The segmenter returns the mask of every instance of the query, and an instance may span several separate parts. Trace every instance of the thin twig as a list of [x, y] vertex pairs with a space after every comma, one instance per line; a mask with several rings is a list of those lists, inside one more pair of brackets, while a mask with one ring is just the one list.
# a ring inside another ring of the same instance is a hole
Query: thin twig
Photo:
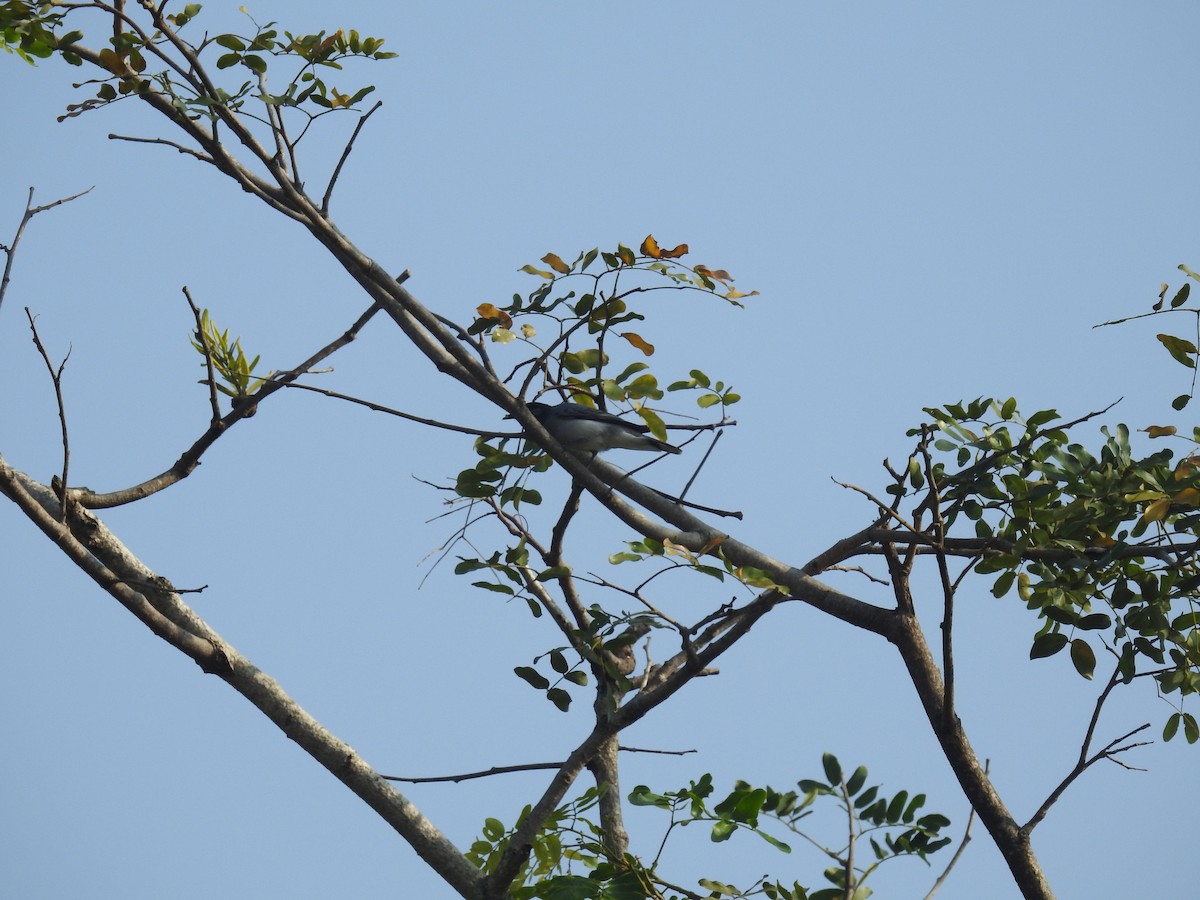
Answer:
[[199, 308], [193, 300], [188, 287], [184, 286], [182, 290], [193, 313], [196, 325], [196, 332], [197, 338], [203, 349], [203, 353], [207, 370], [207, 383], [209, 388], [211, 409], [211, 424], [215, 425], [221, 420], [221, 414], [215, 376], [212, 349], [209, 344], [207, 335], [202, 323], [202, 315]]
[[354, 143], [369, 117], [383, 105], [381, 101], [377, 101], [366, 113], [362, 115], [346, 145], [332, 174], [321, 203], [320, 210], [323, 217], [328, 215], [332, 192], [351, 151]]
[[298, 377], [342, 347], [356, 339], [359, 332], [381, 308], [373, 303], [347, 331], [318, 351], [296, 368], [288, 372], [274, 374], [253, 394], [208, 428], [180, 457], [168, 470], [137, 485], [101, 495], [86, 489], [72, 490], [71, 495], [76, 501], [90, 509], [114, 507], [136, 501], [166, 488], [187, 477], [197, 466], [201, 457], [232, 425], [251, 414], [262, 400], [289, 384], [289, 380]]
[[295, 382], [277, 382], [269, 378], [268, 383], [277, 384], [282, 387], [307, 391], [368, 408], [373, 411], [398, 417], [424, 425], [454, 432], [483, 437], [517, 438], [523, 435], [502, 432], [498, 432], [456, 425], [407, 413], [387, 406], [327, 389]]
[[716, 445], [724, 434], [724, 430], [717, 430], [713, 440], [691, 476], [685, 485], [678, 498], [680, 502], [682, 502], [709, 458], [715, 449]]
[[486, 370], [493, 375], [497, 375], [491, 359], [486, 349], [486, 345], [482, 338], [472, 335], [460, 325], [447, 317], [434, 313], [435, 318], [452, 331], [465, 343], [469, 345], [475, 350]]
[[922, 457], [928, 491], [928, 507], [931, 513], [935, 555], [941, 587], [943, 592], [943, 620], [941, 624], [942, 636], [943, 698], [942, 707], [943, 727], [950, 728], [956, 718], [955, 705], [955, 672], [953, 652], [953, 626], [955, 587], [951, 579], [944, 544], [946, 536], [946, 528], [941, 509], [941, 496], [929, 444], [932, 428], [923, 424], [918, 449]]
[[196, 150], [162, 138], [146, 138], [109, 133], [108, 139], [128, 142], [164, 145], [173, 148], [182, 154], [190, 156], [202, 162], [216, 166], [216, 162], [213, 157]]
[[846, 483], [831, 477], [832, 482], [846, 489], [854, 491], [863, 495], [878, 508], [882, 516], [894, 519], [907, 530], [916, 535], [921, 530], [901, 516], [893, 506], [884, 502], [869, 491], [856, 485]]
[[28, 307], [24, 307], [29, 322], [35, 344], [48, 370], [54, 387], [60, 424], [63, 453], [63, 463], [60, 477], [56, 490], [60, 503], [60, 521], [65, 523], [67, 514], [67, 505], [66, 501], [68, 481], [70, 451], [65, 406], [62, 393], [62, 375], [71, 353], [70, 348], [56, 371], [36, 329], [35, 318]]
[[[381, 775], [385, 780], [417, 784], [418, 783], [460, 782], [494, 775], [528, 771], [534, 771], [558, 768], [565, 764], [561, 762], [532, 763], [504, 766], [495, 766], [486, 770], [452, 775], [420, 777]], [[697, 753], [695, 749], [683, 750], [668, 750], [646, 749], [621, 746], [617, 749], [624, 752], [672, 755], [683, 755]]]
[[[946, 880], [966, 849], [972, 838], [971, 831], [976, 818], [976, 811], [971, 805], [965, 830], [961, 842], [945, 868], [922, 900], [931, 900]], [[984, 772], [985, 776], [990, 774], [990, 759], [985, 759]]]
[[1123, 746], [1116, 746], [1142, 730], [1150, 727], [1150, 723], [1144, 723], [1112, 741], [1089, 758], [1080, 760], [1054, 790], [1050, 794], [1028, 822], [1020, 828], [1027, 835], [1044, 819], [1052, 806], [1072, 783], [1092, 765], [1102, 759], [1108, 759], [1128, 769], [1136, 768], [1116, 759], [1115, 754], [1125, 752], [1145, 745], [1150, 742], [1136, 742]]
[[83, 196], [93, 190], [94, 186], [88, 188], [76, 194], [57, 200], [45, 205], [36, 207], [32, 206], [35, 188], [31, 186], [28, 190], [27, 203], [19, 224], [11, 243], [7, 246], [0, 245], [6, 254], [6, 261], [2, 276], [0, 276], [0, 306], [2, 306], [5, 295], [9, 285], [16, 251], [22, 237], [25, 228], [34, 215], [49, 210]]

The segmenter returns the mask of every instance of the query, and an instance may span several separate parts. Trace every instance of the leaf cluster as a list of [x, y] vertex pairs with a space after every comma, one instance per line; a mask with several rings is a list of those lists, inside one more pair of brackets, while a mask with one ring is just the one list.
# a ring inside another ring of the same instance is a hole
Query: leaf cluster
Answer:
[[202, 365], [212, 364], [215, 374], [219, 376], [222, 382], [214, 385], [216, 390], [232, 398], [236, 402], [244, 399], [259, 389], [266, 381], [261, 378], [254, 378], [253, 373], [260, 359], [258, 354], [252, 359], [248, 359], [241, 345], [241, 337], [230, 341], [228, 329], [221, 330], [213, 323], [208, 309], [203, 309], [200, 316], [200, 328], [190, 339], [191, 344], [205, 359]]
[[[509, 892], [513, 900], [642, 900], [662, 896], [654, 890], [649, 875], [635, 858], [627, 854], [615, 862], [605, 844], [603, 829], [586, 814], [598, 804], [605, 787], [594, 787], [552, 812], [533, 840], [531, 856], [521, 868]], [[466, 852], [467, 858], [487, 874], [494, 871], [517, 830], [531, 811], [527, 805], [512, 828], [508, 830], [499, 819], [486, 819], [480, 836]], [[579, 868], [589, 874], [575, 874]]]
[[[795, 881], [791, 886], [765, 879], [753, 889], [741, 890], [728, 884], [701, 878], [700, 885], [712, 891], [711, 896], [745, 897], [758, 892], [773, 900], [841, 900], [850, 886], [853, 896], [866, 898], [872, 891], [863, 883], [885, 860], [909, 856], [923, 860], [951, 842], [941, 833], [951, 822], [937, 812], [918, 815], [926, 796], [903, 790], [888, 798], [877, 785], [867, 786], [868, 769], [860, 765], [847, 780], [835, 755], [826, 753], [822, 758], [825, 780], [801, 779], [796, 790], [781, 792], [769, 787], [755, 787], [739, 779], [728, 794], [714, 803], [712, 777], [708, 773], [675, 791], [656, 792], [641, 784], [628, 796], [633, 805], [657, 808], [671, 813], [670, 829], [698, 822], [711, 823], [710, 839], [717, 844], [726, 841], [739, 831], [751, 832], [782, 852], [791, 853], [791, 846], [765, 830], [759, 822], [769, 819], [810, 843], [838, 862], [823, 873], [832, 887], [813, 890]], [[846, 816], [849, 830], [844, 843], [835, 849], [826, 846], [798, 825], [825, 799], [830, 797]], [[851, 846], [866, 836], [875, 859], [867, 866], [849, 864]]]
[[[616, 404], [631, 403], [652, 434], [664, 441], [667, 428], [659, 415], [644, 404], [662, 399], [665, 393], [644, 359], [654, 355], [656, 347], [641, 334], [625, 327], [647, 317], [635, 301], [642, 295], [665, 290], [691, 290], [712, 294], [740, 307], [739, 298], [753, 295], [733, 290], [729, 273], [700, 265], [688, 267], [677, 261], [689, 251], [686, 243], [669, 250], [660, 249], [653, 236], [647, 236], [637, 253], [621, 243], [612, 253], [595, 248], [580, 252], [570, 264], [553, 252], [541, 257], [546, 269], [527, 264], [520, 269], [542, 280], [528, 295], [514, 294], [511, 303], [501, 306], [487, 302], [478, 306], [468, 334], [484, 336], [501, 346], [519, 339], [533, 348], [534, 355], [515, 366], [512, 377], [523, 370], [526, 389], [539, 373], [542, 377], [537, 393], [556, 389], [591, 407], [599, 397]], [[741, 397], [729, 386], [693, 369], [688, 378], [674, 381], [666, 391], [698, 391], [698, 408], [720, 407], [722, 411]], [[613, 375], [610, 370], [612, 338], [637, 355]], [[552, 335], [544, 347], [537, 343], [540, 331]]]
[[[1101, 427], [1103, 441], [1095, 453], [1067, 436], [1069, 428], [1052, 409], [1021, 417], [1015, 400], [982, 399], [928, 410], [936, 436], [932, 448], [943, 455], [932, 469], [947, 529], [961, 522], [968, 526], [980, 551], [976, 573], [997, 575], [991, 593], [1001, 598], [1013, 590], [1041, 622], [1030, 651], [1031, 658], [1050, 657], [1069, 647], [1071, 660], [1078, 673], [1091, 679], [1097, 664], [1091, 636], [1112, 655], [1121, 680], [1128, 683], [1148, 665], [1162, 692], [1189, 695], [1200, 690], [1200, 579], [1200, 457], [1193, 453], [1176, 462], [1170, 447], [1142, 455], [1133, 452], [1128, 426]], [[925, 487], [925, 473], [911, 470], [907, 486], [917, 492]], [[1156, 429], [1150, 436], [1172, 436], [1174, 429]]]

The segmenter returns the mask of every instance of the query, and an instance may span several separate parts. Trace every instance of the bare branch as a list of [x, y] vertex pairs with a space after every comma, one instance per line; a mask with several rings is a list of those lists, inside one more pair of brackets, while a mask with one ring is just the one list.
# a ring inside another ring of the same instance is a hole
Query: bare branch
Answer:
[[[924, 900], [932, 900], [938, 891], [948, 878], [951, 872], [961, 858], [972, 838], [972, 830], [976, 817], [976, 813], [974, 807], [969, 807], [968, 817], [962, 840], [945, 868], [935, 881], [925, 896]], [[985, 760], [984, 767], [984, 773], [990, 775], [990, 760]]]
[[[218, 675], [256, 707], [285, 734], [352, 791], [412, 845], [421, 857], [463, 897], [480, 897], [481, 874], [425, 816], [375, 772], [354, 749], [331, 734], [275, 682], [227, 643], [184, 603], [168, 581], [147, 568], [92, 514], [74, 505], [67, 526], [57, 521], [49, 511], [57, 512], [58, 501], [48, 489], [13, 469], [0, 457], [0, 492], [9, 497], [75, 564], [161, 638], [197, 662], [205, 672]], [[128, 587], [131, 582], [162, 585], [151, 598]]]
[[343, 150], [338, 162], [335, 167], [321, 202], [320, 210], [323, 217], [328, 215], [331, 198], [336, 182], [359, 134], [369, 118], [383, 105], [381, 101], [377, 101], [366, 113], [361, 116], [346, 145]]
[[189, 476], [199, 463], [200, 458], [232, 425], [253, 413], [258, 403], [309, 370], [342, 347], [356, 339], [360, 330], [379, 310], [379, 306], [371, 305], [346, 332], [317, 352], [295, 369], [284, 373], [277, 373], [257, 391], [223, 417], [212, 423], [205, 432], [176, 462], [172, 467], [159, 475], [131, 487], [108, 493], [99, 494], [83, 488], [70, 490], [70, 497], [85, 507], [93, 509], [114, 507], [136, 501], [166, 488]]
[[172, 148], [185, 155], [191, 156], [199, 161], [210, 165], [217, 166], [216, 161], [210, 156], [202, 152], [162, 138], [147, 138], [110, 133], [106, 136], [111, 140], [139, 143], [164, 145]]
[[1102, 709], [1110, 694], [1121, 681], [1119, 661], [1114, 668], [1105, 686], [1098, 696], [1082, 742], [1079, 756], [1074, 766], [1055, 789], [1049, 795], [1022, 829], [1027, 833], [1031, 832], [1045, 817], [1053, 805], [1071, 784], [1088, 768], [1096, 762], [1105, 758], [1131, 769], [1123, 761], [1115, 759], [1115, 754], [1121, 753], [1143, 744], [1137, 744], [1121, 747], [1116, 746], [1131, 736], [1149, 727], [1149, 722], [1112, 741], [1090, 758], [1088, 755]]
[[94, 186], [75, 194], [38, 207], [32, 207], [35, 188], [29, 187], [26, 206], [12, 241], [7, 247], [0, 245], [0, 249], [5, 250], [6, 260], [2, 276], [0, 276], [0, 307], [1, 307], [11, 279], [11, 274], [17, 248], [27, 225], [34, 216], [81, 197], [93, 190]]
[[56, 490], [61, 506], [60, 512], [61, 520], [65, 522], [67, 509], [66, 498], [69, 471], [70, 449], [64, 401], [62, 391], [62, 375], [71, 353], [70, 348], [57, 369], [51, 361], [48, 353], [39, 336], [35, 322], [35, 318], [28, 307], [25, 307], [34, 342], [44, 362], [52, 380], [55, 393], [60, 426], [63, 457], [61, 473], [58, 479]]

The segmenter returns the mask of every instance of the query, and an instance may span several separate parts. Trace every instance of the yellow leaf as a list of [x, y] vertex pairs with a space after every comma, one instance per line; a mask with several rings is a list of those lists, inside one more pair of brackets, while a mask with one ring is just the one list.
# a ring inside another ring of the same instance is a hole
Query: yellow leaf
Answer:
[[639, 415], [643, 420], [653, 436], [660, 440], [666, 441], [667, 435], [665, 424], [657, 413], [644, 407], [639, 407], [637, 411]]
[[531, 339], [536, 336], [536, 330], [534, 326], [530, 324], [525, 324], [521, 326], [522, 336], [526, 339]]
[[512, 319], [507, 313], [490, 303], [484, 303], [477, 307], [476, 311], [480, 318], [496, 321], [506, 328], [511, 327], [512, 323]]
[[507, 328], [499, 327], [493, 330], [491, 334], [491, 338], [495, 343], [502, 344], [507, 344], [515, 339], [515, 334]]
[[690, 561], [695, 562], [695, 556], [684, 546], [671, 541], [670, 539], [664, 539], [663, 544], [665, 555], [682, 557]]
[[100, 50], [98, 56], [101, 63], [106, 69], [115, 74], [120, 75], [125, 73], [125, 64], [121, 57], [111, 49], [105, 48]]
[[530, 264], [526, 264], [519, 269], [521, 271], [538, 276], [546, 280], [553, 280], [553, 273], [535, 268]]
[[643, 352], [644, 355], [649, 356], [655, 352], [655, 347], [641, 338], [638, 334], [630, 332], [619, 335], [636, 348]]
[[1148, 426], [1145, 430], [1149, 437], [1154, 438], [1173, 435], [1177, 433], [1176, 426]]
[[1161, 491], [1149, 490], [1133, 492], [1124, 495], [1124, 500], [1133, 503], [1157, 500], [1165, 496]]
[[1200, 490], [1190, 487], [1183, 490], [1172, 499], [1175, 504], [1180, 505], [1194, 507], [1200, 505]]
[[689, 250], [688, 244], [684, 243], [677, 246], [671, 250], [661, 250], [661, 258], [670, 259], [677, 259], [687, 254]]
[[1148, 523], [1161, 521], [1166, 515], [1169, 509], [1171, 501], [1169, 497], [1163, 497], [1150, 503], [1146, 508], [1141, 518], [1142, 523]]
[[571, 269], [560, 257], [553, 253], [548, 253], [540, 259], [557, 272], [564, 274], [569, 274]]
[[693, 270], [698, 274], [710, 280], [720, 281], [728, 286], [729, 282], [734, 280], [727, 271], [720, 269], [714, 271], [703, 265], [697, 265]]
[[732, 300], [743, 297], [753, 296], [759, 294], [759, 290], [753, 290], [747, 293], [741, 292], [735, 289], [730, 289], [723, 299]]
[[639, 248], [641, 253], [646, 256], [656, 259], [661, 259], [662, 253], [656, 241], [652, 235], [647, 235]]

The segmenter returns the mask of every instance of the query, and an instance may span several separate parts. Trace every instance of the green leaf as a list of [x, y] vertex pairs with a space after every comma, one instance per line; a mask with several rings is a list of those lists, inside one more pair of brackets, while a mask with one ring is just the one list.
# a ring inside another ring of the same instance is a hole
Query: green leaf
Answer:
[[1193, 358], [1198, 352], [1195, 344], [1186, 339], [1171, 335], [1163, 334], [1155, 335], [1176, 361], [1189, 368], [1195, 368], [1195, 362]]
[[482, 833], [484, 837], [493, 842], [498, 841], [504, 837], [506, 830], [503, 824], [500, 820], [490, 817], [486, 819], [482, 828]]
[[822, 762], [824, 771], [830, 785], [839, 785], [842, 781], [842, 772], [839, 761], [832, 753], [824, 753], [822, 757]]
[[1049, 657], [1061, 651], [1069, 643], [1066, 635], [1060, 632], [1049, 632], [1038, 636], [1034, 640], [1030, 652], [1030, 659], [1035, 659]]
[[861, 789], [868, 775], [868, 769], [864, 766], [859, 766], [851, 776], [846, 785], [848, 793], [852, 796], [858, 793]]
[[645, 785], [638, 785], [628, 794], [628, 799], [631, 804], [638, 806], [653, 806], [664, 809], [669, 809], [673, 805], [667, 797], [653, 792]]
[[723, 820], [715, 823], [712, 829], [711, 838], [712, 842], [722, 842], [729, 839], [736, 830], [736, 825], [733, 821]]
[[1078, 620], [1076, 627], [1082, 630], [1088, 630], [1107, 629], [1111, 624], [1111, 619], [1106, 613], [1094, 613], [1085, 616]]
[[493, 592], [505, 594], [510, 596], [514, 594], [514, 590], [510, 586], [496, 583], [479, 581], [480, 582], [473, 582], [472, 586]]
[[1171, 624], [1172, 630], [1181, 631], [1197, 627], [1200, 623], [1200, 612], [1189, 612], [1176, 617]]
[[571, 698], [568, 692], [560, 688], [550, 688], [546, 693], [547, 698], [562, 712], [567, 712], [571, 703]]
[[1077, 671], [1084, 677], [1090, 680], [1093, 676], [1096, 664], [1096, 659], [1094, 651], [1088, 643], [1081, 639], [1076, 639], [1071, 642], [1070, 657]]
[[1002, 598], [1011, 588], [1016, 577], [1016, 572], [1012, 570], [1007, 570], [1000, 575], [996, 580], [992, 588], [993, 597]]
[[541, 690], [548, 688], [550, 683], [547, 679], [531, 667], [525, 666], [519, 666], [514, 668], [514, 673], [535, 688]]
[[900, 822], [906, 805], [908, 801], [908, 791], [902, 790], [893, 798], [887, 809], [887, 817], [890, 822]]
[[1167, 742], [1171, 741], [1176, 735], [1181, 719], [1181, 714], [1176, 712], [1169, 717], [1163, 731], [1163, 740]]
[[785, 853], [790, 853], [791, 849], [790, 845], [776, 838], [771, 835], [756, 828], [753, 832], [773, 846]]
[[872, 786], [865, 791], [854, 802], [855, 808], [862, 809], [870, 805], [875, 799], [878, 793], [879, 786]]

